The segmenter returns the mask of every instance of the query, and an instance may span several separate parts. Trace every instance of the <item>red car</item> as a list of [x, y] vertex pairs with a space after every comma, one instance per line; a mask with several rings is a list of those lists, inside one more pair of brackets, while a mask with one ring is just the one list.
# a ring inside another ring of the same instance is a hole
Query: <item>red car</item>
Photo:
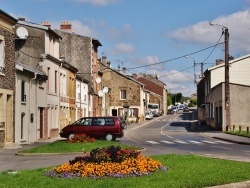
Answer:
[[112, 116], [108, 117], [86, 117], [82, 118], [71, 124], [63, 128], [60, 132], [60, 137], [66, 138], [73, 139], [75, 134], [83, 134], [87, 135], [91, 137], [100, 138], [104, 138], [109, 141], [113, 140], [113, 142], [116, 138], [120, 138], [124, 135], [123, 131], [127, 126], [125, 121], [121, 117], [115, 116]]

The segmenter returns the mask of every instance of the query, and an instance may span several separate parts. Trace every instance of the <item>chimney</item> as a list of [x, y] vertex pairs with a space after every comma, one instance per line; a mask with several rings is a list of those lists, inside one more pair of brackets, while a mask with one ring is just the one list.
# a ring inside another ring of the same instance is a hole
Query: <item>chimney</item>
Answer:
[[65, 30], [72, 31], [71, 23], [67, 21], [66, 22], [62, 22], [60, 26], [61, 31], [62, 30]]
[[224, 63], [225, 62], [221, 59], [216, 59], [216, 65], [219, 65]]
[[51, 24], [50, 23], [46, 21], [47, 22], [43, 22], [40, 24], [49, 28], [51, 28]]
[[107, 67], [110, 68], [110, 64], [111, 64], [108, 60], [107, 65]]
[[107, 62], [107, 57], [106, 56], [102, 56], [102, 61], [105, 65]]
[[25, 18], [23, 17], [19, 17], [18, 20], [21, 21], [25, 21]]
[[125, 75], [126, 73], [126, 67], [123, 67], [122, 70]]

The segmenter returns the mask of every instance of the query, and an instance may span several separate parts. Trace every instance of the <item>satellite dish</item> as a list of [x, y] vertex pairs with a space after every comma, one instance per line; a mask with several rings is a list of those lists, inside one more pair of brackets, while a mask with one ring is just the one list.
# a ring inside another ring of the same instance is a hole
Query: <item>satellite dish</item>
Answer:
[[108, 93], [108, 89], [109, 91], [108, 87], [104, 87], [103, 90], [104, 93]]
[[28, 32], [26, 28], [22, 27], [18, 27], [16, 31], [16, 35], [21, 39], [26, 39], [28, 36]]
[[100, 83], [101, 82], [101, 78], [99, 77], [96, 78], [96, 83]]
[[101, 89], [99, 92], [98, 90], [98, 95], [99, 97], [103, 97], [104, 93]]

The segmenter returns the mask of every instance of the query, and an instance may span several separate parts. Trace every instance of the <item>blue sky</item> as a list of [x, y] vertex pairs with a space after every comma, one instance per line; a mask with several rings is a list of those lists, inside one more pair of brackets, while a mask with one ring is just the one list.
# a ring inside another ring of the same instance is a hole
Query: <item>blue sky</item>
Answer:
[[230, 36], [229, 39], [229, 53], [236, 58], [249, 54], [250, 48], [250, 0], [0, 0], [0, 6], [2, 10], [16, 18], [20, 17], [24, 17], [27, 21], [40, 24], [42, 22], [46, 21], [50, 22], [52, 29], [59, 29], [61, 22], [66, 21], [71, 22], [73, 31], [78, 34], [95, 38], [99, 40], [103, 45], [99, 48], [99, 58], [104, 54], [111, 63], [112, 68], [122, 67], [126, 67], [130, 73], [138, 73], [157, 74], [162, 82], [166, 83], [167, 88], [171, 93], [180, 92], [185, 96], [189, 96], [196, 91], [196, 86], [193, 81], [200, 76], [201, 64], [204, 63], [204, 70], [214, 65], [216, 59], [224, 59], [224, 44], [215, 45], [224, 42], [224, 36], [221, 36], [222, 32], [222, 27], [218, 26], [210, 26], [208, 22], [213, 22], [228, 27]]

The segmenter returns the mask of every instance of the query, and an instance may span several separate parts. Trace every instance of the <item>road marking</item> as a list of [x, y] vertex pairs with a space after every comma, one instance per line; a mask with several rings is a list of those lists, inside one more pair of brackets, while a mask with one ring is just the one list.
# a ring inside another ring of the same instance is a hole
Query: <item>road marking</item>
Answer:
[[212, 147], [221, 149], [234, 150], [232, 148], [220, 147], [216, 146], [212, 146]]
[[188, 140], [188, 142], [192, 142], [191, 143], [203, 145], [204, 143], [196, 141], [190, 140]]
[[145, 141], [152, 144], [161, 144], [159, 142], [151, 141]]
[[161, 142], [169, 144], [175, 144], [175, 143], [168, 141], [159, 141]]
[[189, 143], [179, 140], [175, 140], [173, 141], [179, 143], [183, 144], [187, 144]]
[[211, 144], [217, 144], [217, 143], [210, 141], [203, 140], [202, 142], [208, 143]]
[[217, 144], [217, 142], [227, 144], [232, 144], [232, 143], [221, 141], [215, 141]]

